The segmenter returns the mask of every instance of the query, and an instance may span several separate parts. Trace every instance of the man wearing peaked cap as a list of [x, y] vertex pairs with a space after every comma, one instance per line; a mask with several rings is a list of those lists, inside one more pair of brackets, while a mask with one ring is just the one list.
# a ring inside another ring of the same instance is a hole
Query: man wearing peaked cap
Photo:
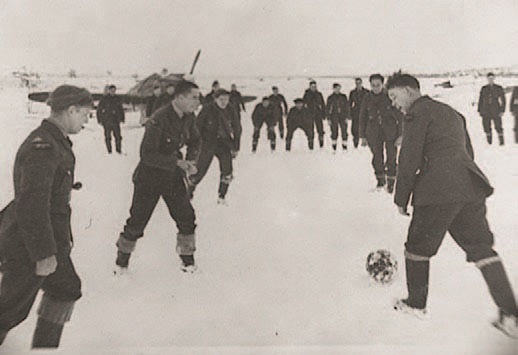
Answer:
[[15, 198], [0, 213], [0, 259], [3, 275], [0, 292], [0, 345], [8, 331], [26, 319], [40, 288], [44, 291], [38, 311], [38, 319], [32, 342], [34, 348], [58, 348], [64, 324], [70, 320], [74, 304], [81, 296], [81, 282], [74, 268], [70, 255], [72, 245], [70, 196], [72, 189], [78, 189], [81, 184], [74, 181], [75, 158], [68, 135], [79, 133], [86, 122], [92, 106], [92, 98], [88, 90], [64, 84], [53, 91], [47, 102], [51, 109], [50, 117], [42, 122], [41, 126], [34, 130], [22, 144], [17, 153], [14, 165], [14, 184]]

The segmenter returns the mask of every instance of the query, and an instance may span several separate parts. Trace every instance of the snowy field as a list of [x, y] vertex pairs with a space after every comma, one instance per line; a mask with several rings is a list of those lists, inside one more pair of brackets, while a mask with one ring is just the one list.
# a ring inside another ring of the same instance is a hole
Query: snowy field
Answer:
[[[497, 313], [478, 269], [467, 263], [461, 250], [448, 237], [432, 263], [429, 305], [430, 320], [424, 321], [395, 313], [390, 306], [394, 298], [405, 296], [403, 245], [409, 220], [399, 215], [389, 194], [371, 191], [375, 184], [367, 147], [332, 155], [327, 127], [325, 149], [308, 153], [304, 134], [297, 130], [291, 154], [284, 152], [283, 143], [278, 141], [278, 151], [270, 154], [264, 130], [256, 156], [250, 152], [252, 129], [250, 117], [253, 102], [242, 117], [244, 129], [241, 152], [235, 164], [235, 179], [230, 188], [228, 207], [217, 206], [218, 164], [214, 162], [207, 176], [197, 190], [193, 201], [197, 214], [198, 251], [196, 255], [200, 273], [193, 276], [181, 273], [177, 256], [174, 250], [176, 229], [163, 202], [159, 204], [130, 264], [131, 274], [114, 278], [115, 242], [128, 215], [132, 194], [131, 175], [138, 161], [138, 149], [143, 132], [136, 113], [128, 113], [123, 130], [123, 155], [106, 155], [102, 127], [92, 119], [82, 133], [72, 138], [77, 159], [76, 178], [83, 183], [83, 189], [74, 193], [72, 201], [75, 244], [72, 257], [83, 282], [84, 297], [77, 303], [71, 322], [65, 327], [60, 354], [285, 354], [518, 354], [518, 344], [491, 327], [489, 322]], [[467, 117], [477, 161], [497, 190], [488, 201], [490, 223], [496, 238], [496, 248], [501, 254], [514, 287], [518, 290], [518, 225], [516, 202], [518, 198], [518, 145], [514, 144], [512, 116], [506, 112], [504, 119], [506, 146], [487, 146], [475, 104], [483, 79], [453, 79], [454, 89], [433, 88], [438, 79], [422, 79], [423, 92], [452, 105]], [[6, 205], [13, 195], [12, 168], [16, 149], [26, 136], [49, 112], [43, 104], [33, 104], [29, 115], [25, 91], [9, 79], [0, 84], [0, 205]], [[384, 287], [370, 283], [364, 268], [367, 253], [380, 248], [391, 250], [398, 258], [400, 271], [394, 283]], [[262, 96], [270, 93], [271, 84], [277, 84], [290, 103], [307, 88], [307, 79], [279, 80], [234, 79], [243, 94]], [[11, 331], [0, 354], [20, 354], [28, 351], [36, 319], [36, 306], [26, 322]], [[317, 83], [326, 98], [333, 82], [340, 81], [347, 95], [354, 84], [351, 79], [320, 79]], [[99, 90], [109, 80], [105, 78], [78, 79], [70, 82]], [[112, 78], [122, 93], [133, 84], [133, 79]], [[66, 80], [52, 77], [43, 83], [50, 88]], [[205, 93], [213, 78], [199, 78]], [[223, 86], [229, 86], [232, 78], [219, 78]], [[503, 80], [506, 85], [518, 85], [517, 80]]]

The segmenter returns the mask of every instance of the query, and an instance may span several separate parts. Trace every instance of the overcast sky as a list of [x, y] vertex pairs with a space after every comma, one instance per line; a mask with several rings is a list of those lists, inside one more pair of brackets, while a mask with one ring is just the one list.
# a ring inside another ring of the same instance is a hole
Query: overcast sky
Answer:
[[173, 72], [182, 72], [188, 69], [197, 49], [202, 49], [202, 55], [195, 73], [206, 75], [247, 75], [348, 74], [391, 71], [400, 68], [410, 71], [428, 72], [487, 66], [505, 66], [518, 64], [518, 0], [313, 0], [141, 0], [46, 0], [0, 0], [0, 69], [16, 69], [25, 66], [35, 71], [65, 73], [72, 67], [80, 73], [104, 73], [109, 69], [115, 74], [149, 73], [166, 67]]

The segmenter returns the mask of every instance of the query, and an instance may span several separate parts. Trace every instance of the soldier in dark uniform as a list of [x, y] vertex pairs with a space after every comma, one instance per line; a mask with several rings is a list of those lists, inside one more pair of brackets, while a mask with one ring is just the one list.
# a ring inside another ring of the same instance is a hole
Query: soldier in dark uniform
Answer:
[[57, 88], [51, 93], [47, 102], [51, 109], [50, 117], [42, 122], [41, 126], [32, 132], [19, 148], [14, 165], [14, 199], [0, 214], [0, 262], [3, 275], [0, 290], [0, 345], [9, 331], [27, 318], [40, 288], [44, 291], [38, 311], [39, 316], [33, 338], [32, 348], [57, 348], [59, 344], [64, 324], [70, 320], [74, 304], [81, 296], [81, 283], [70, 257], [72, 245], [70, 196], [73, 188], [80, 189], [80, 183], [74, 182], [75, 158], [68, 135], [79, 133], [88, 120], [89, 113], [92, 108], [92, 97], [87, 90], [73, 86], [64, 85]]
[[146, 113], [146, 118], [150, 118], [154, 111], [155, 104], [161, 95], [161, 88], [159, 84], [158, 85], [154, 85], [153, 90], [153, 94], [147, 99], [146, 104], [145, 115]]
[[353, 143], [355, 148], [358, 148], [360, 138], [359, 133], [359, 120], [361, 107], [363, 100], [369, 91], [362, 86], [362, 78], [356, 78], [355, 81], [356, 86], [355, 89], [351, 90], [349, 97], [350, 108], [351, 126], [351, 133], [353, 136]]
[[220, 182], [218, 192], [218, 204], [226, 204], [225, 200], [228, 189], [233, 177], [232, 159], [236, 158], [240, 147], [240, 141], [242, 129], [240, 121], [236, 111], [229, 104], [229, 93], [222, 88], [214, 93], [214, 102], [203, 107], [196, 120], [196, 124], [201, 136], [203, 142], [197, 165], [198, 172], [190, 177], [189, 179], [194, 188], [203, 178], [207, 172], [215, 155], [219, 161], [220, 169]]
[[272, 106], [270, 102], [269, 97], [266, 96], [262, 98], [262, 102], [256, 105], [252, 114], [252, 120], [254, 127], [253, 139], [252, 146], [252, 152], [255, 153], [257, 149], [258, 141], [260, 137], [260, 130], [265, 123], [267, 127], [268, 136], [268, 140], [270, 141], [270, 146], [272, 153], [276, 148], [276, 141], [275, 126], [277, 122], [274, 115]]
[[279, 90], [277, 86], [272, 86], [272, 94], [269, 98], [274, 112], [275, 118], [277, 121], [278, 126], [281, 139], [285, 138], [284, 137], [284, 117], [287, 115], [288, 109], [287, 103], [285, 97], [279, 93]]
[[163, 93], [156, 99], [152, 108], [152, 113], [156, 112], [159, 109], [165, 106], [166, 106], [170, 105], [173, 99], [175, 90], [175, 87], [173, 83], [168, 83], [166, 86], [166, 91]]
[[230, 104], [238, 114], [239, 118], [241, 117], [241, 111], [242, 111], [246, 112], [246, 108], [241, 94], [237, 89], [236, 83], [231, 85], [231, 90], [229, 95]]
[[473, 262], [480, 270], [489, 288], [490, 293], [499, 309], [499, 316], [493, 325], [509, 334], [518, 337], [518, 310], [512, 290], [501, 260], [493, 247], [494, 238], [487, 221], [485, 200], [494, 191], [486, 177], [475, 163], [473, 152], [464, 117], [449, 106], [421, 95], [419, 83], [416, 78], [407, 74], [396, 73], [388, 80], [387, 87], [393, 104], [406, 114], [399, 164], [395, 197], [395, 202], [401, 214], [408, 215], [407, 208], [412, 195], [413, 214], [409, 229], [405, 250], [408, 298], [395, 303], [395, 309], [418, 315], [425, 313], [428, 292], [429, 270], [430, 258], [436, 254], [447, 231], [466, 253], [468, 262]]
[[[201, 144], [200, 136], [195, 124], [195, 118], [193, 112], [199, 107], [199, 91], [196, 84], [186, 81], [182, 81], [177, 84], [172, 103], [159, 109], [146, 124], [146, 128], [140, 149], [140, 161], [133, 175], [134, 189], [133, 199], [129, 217], [117, 242], [118, 250], [116, 264], [123, 269], [127, 268], [130, 256], [135, 248], [137, 240], [143, 236], [144, 230], [160, 197], [164, 200], [171, 216], [175, 221], [179, 231], [177, 235], [177, 251], [182, 261], [182, 270], [188, 272], [194, 272], [196, 268], [194, 262], [195, 240], [195, 212], [190, 202], [190, 198], [184, 178], [196, 173], [195, 162], [197, 160]], [[184, 159], [180, 149], [187, 144], [186, 160]]]
[[492, 145], [492, 121], [494, 124], [495, 130], [497, 131], [500, 145], [504, 145], [504, 139], [502, 123], [502, 116], [505, 111], [506, 103], [505, 94], [504, 90], [501, 86], [494, 83], [495, 77], [494, 73], [487, 73], [488, 84], [481, 88], [478, 104], [478, 111], [482, 117], [484, 131], [485, 131], [488, 143]]
[[324, 133], [323, 121], [326, 116], [324, 99], [321, 93], [317, 89], [317, 85], [315, 81], [310, 81], [310, 87], [305, 92], [303, 98], [306, 107], [308, 108], [309, 112], [312, 116], [318, 135], [320, 149], [324, 144]]
[[212, 88], [210, 92], [205, 96], [203, 101], [203, 105], [209, 104], [213, 102], [214, 102], [214, 93], [220, 89], [220, 84], [218, 80], [214, 80], [211, 87]]
[[102, 97], [100, 101], [96, 112], [98, 123], [103, 126], [104, 130], [105, 141], [108, 153], [112, 154], [112, 148], [111, 137], [114, 136], [115, 142], [116, 152], [120, 154], [121, 152], [121, 144], [122, 138], [121, 134], [120, 123], [124, 123], [125, 119], [125, 114], [120, 97], [116, 95], [116, 86], [111, 84], [108, 88], [108, 94]]
[[360, 123], [359, 132], [363, 146], [368, 144], [373, 155], [372, 163], [377, 181], [377, 189], [383, 188], [387, 183], [387, 191], [392, 194], [396, 175], [397, 144], [399, 145], [401, 133], [401, 114], [391, 106], [390, 100], [386, 92], [383, 88], [384, 77], [379, 74], [372, 74], [369, 79], [372, 89], [365, 98], [362, 103], [360, 114]]
[[314, 144], [314, 125], [312, 117], [309, 113], [307, 108], [304, 105], [304, 101], [301, 97], [294, 100], [295, 106], [291, 108], [288, 114], [287, 121], [286, 151], [291, 151], [291, 144], [294, 132], [299, 128], [303, 130], [307, 137], [309, 150], [313, 150]]
[[333, 86], [333, 93], [327, 98], [326, 111], [327, 117], [331, 127], [331, 131], [332, 147], [335, 152], [337, 148], [338, 130], [340, 129], [342, 140], [342, 146], [343, 150], [347, 150], [347, 140], [348, 136], [347, 131], [347, 120], [349, 117], [349, 105], [346, 94], [341, 93], [341, 85], [336, 82]]
[[514, 86], [511, 97], [510, 106], [510, 110], [514, 117], [514, 125], [515, 141], [518, 145], [518, 86]]

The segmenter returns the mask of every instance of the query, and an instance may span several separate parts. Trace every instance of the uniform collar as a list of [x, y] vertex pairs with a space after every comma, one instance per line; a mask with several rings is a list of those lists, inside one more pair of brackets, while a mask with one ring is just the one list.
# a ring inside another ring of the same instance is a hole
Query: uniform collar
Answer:
[[186, 114], [179, 109], [177, 107], [174, 102], [174, 100], [171, 104], [171, 106], [173, 109], [173, 110], [179, 118], [183, 118], [185, 115]]
[[48, 120], [49, 119], [44, 119], [42, 122], [41, 126], [46, 130], [58, 141], [67, 142], [71, 148], [72, 144], [72, 143], [68, 136], [54, 123]]
[[427, 95], [423, 95], [413, 102], [409, 109], [407, 114], [410, 114], [414, 112], [416, 108], [421, 102], [430, 100], [430, 97]]

